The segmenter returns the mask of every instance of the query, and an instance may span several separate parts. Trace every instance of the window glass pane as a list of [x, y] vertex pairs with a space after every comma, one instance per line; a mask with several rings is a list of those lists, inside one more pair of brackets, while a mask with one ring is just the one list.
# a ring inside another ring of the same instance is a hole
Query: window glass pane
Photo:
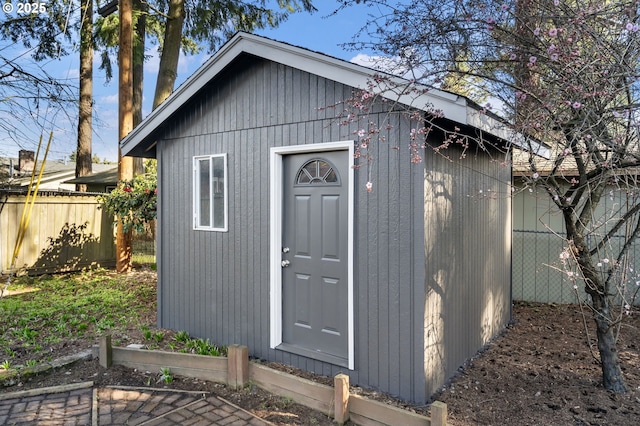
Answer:
[[213, 181], [213, 227], [218, 228], [224, 228], [225, 224], [225, 184], [224, 180], [225, 176], [224, 163], [224, 157], [216, 157], [212, 159]]
[[211, 216], [210, 214], [211, 210], [211, 200], [210, 196], [211, 192], [210, 183], [211, 182], [210, 175], [210, 159], [202, 159], [198, 161], [199, 191], [199, 226], [210, 226]]

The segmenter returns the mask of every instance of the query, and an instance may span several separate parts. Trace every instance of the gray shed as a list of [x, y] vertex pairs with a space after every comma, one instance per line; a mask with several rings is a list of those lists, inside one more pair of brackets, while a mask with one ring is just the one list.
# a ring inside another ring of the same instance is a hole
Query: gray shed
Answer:
[[[399, 119], [388, 135], [388, 143], [373, 145], [372, 192], [366, 192], [367, 172], [353, 168], [356, 128], [336, 124], [335, 110], [324, 108], [351, 97], [355, 88], [365, 88], [376, 71], [288, 44], [239, 32], [121, 142], [124, 155], [158, 158], [158, 326], [186, 332], [219, 344], [244, 344], [253, 357], [277, 362], [324, 375], [349, 374], [351, 382], [418, 403], [426, 401], [468, 359], [503, 329], [510, 319], [511, 215], [510, 190], [511, 170], [494, 159], [490, 148], [468, 147], [466, 156], [456, 147], [449, 148], [449, 159], [427, 148], [421, 165], [409, 164], [408, 120]], [[420, 96], [445, 113], [441, 124], [476, 133], [490, 131], [492, 119], [464, 98], [435, 90]], [[367, 119], [376, 120], [384, 114], [383, 107]], [[441, 145], [435, 133], [430, 143]]]

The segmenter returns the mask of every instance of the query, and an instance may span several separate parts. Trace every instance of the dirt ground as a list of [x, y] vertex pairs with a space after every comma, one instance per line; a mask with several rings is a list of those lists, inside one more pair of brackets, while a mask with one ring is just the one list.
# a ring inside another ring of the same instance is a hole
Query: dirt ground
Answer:
[[[433, 398], [447, 403], [450, 425], [640, 425], [640, 311], [626, 318], [620, 329], [619, 347], [628, 393], [612, 394], [602, 389], [600, 367], [590, 351], [597, 352], [592, 320], [587, 316], [587, 331], [578, 305], [545, 305], [516, 303], [513, 309], [513, 322], [505, 332], [459, 370], [459, 374]], [[91, 380], [100, 385], [149, 386], [211, 391], [278, 425], [332, 425], [328, 416], [295, 404], [288, 399], [271, 395], [253, 386], [237, 393], [219, 384], [179, 377], [167, 385], [159, 381], [159, 373], [135, 371], [121, 367], [101, 368], [96, 360], [88, 360], [23, 381], [17, 385], [0, 389], [0, 393]], [[71, 341], [51, 348], [52, 359], [89, 349], [96, 341]], [[354, 388], [354, 392], [427, 415], [429, 406], [415, 407], [373, 391]], [[278, 365], [269, 364], [273, 367], [326, 383], [332, 383], [332, 378], [316, 377]], [[141, 330], [127, 330], [128, 342], [144, 342]], [[155, 312], [149, 312], [149, 324], [155, 323]], [[28, 359], [28, 351], [23, 351], [22, 362]], [[155, 349], [171, 350], [161, 343]], [[13, 359], [12, 365], [20, 365], [21, 359]], [[164, 341], [170, 343], [170, 331]]]

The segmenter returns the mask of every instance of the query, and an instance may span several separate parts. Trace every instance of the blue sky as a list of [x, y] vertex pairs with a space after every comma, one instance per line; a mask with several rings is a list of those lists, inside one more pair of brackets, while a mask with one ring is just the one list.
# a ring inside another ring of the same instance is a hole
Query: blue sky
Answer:
[[[317, 12], [313, 14], [302, 13], [294, 15], [276, 29], [258, 31], [257, 34], [330, 55], [341, 59], [357, 61], [369, 52], [355, 52], [346, 50], [339, 45], [351, 40], [353, 35], [365, 24], [371, 9], [357, 5], [335, 15], [331, 13], [338, 7], [337, 2], [330, 0], [315, 0]], [[118, 134], [117, 123], [117, 70], [114, 70], [114, 78], [110, 82], [106, 82], [103, 72], [98, 69], [98, 60], [96, 57], [94, 69], [94, 119], [93, 152], [101, 158], [113, 161], [117, 159]], [[62, 114], [49, 111], [41, 111], [40, 122], [55, 120], [53, 124], [44, 124], [42, 131], [33, 122], [28, 125], [26, 132], [28, 136], [16, 141], [0, 130], [0, 156], [9, 156], [16, 157], [19, 149], [36, 149], [39, 136], [43, 132], [45, 142], [51, 130], [54, 134], [49, 159], [65, 159], [75, 149], [77, 123], [71, 122]], [[57, 78], [73, 80], [77, 85], [78, 71], [77, 51], [68, 56], [44, 63], [44, 69]], [[156, 54], [145, 65], [144, 103], [143, 110], [144, 116], [150, 112], [159, 60]], [[179, 65], [176, 87], [192, 74], [210, 56], [205, 53], [193, 56], [182, 56]], [[24, 53], [25, 49], [20, 46], [13, 47], [6, 44], [0, 47], [0, 54], [6, 57], [16, 56]]]

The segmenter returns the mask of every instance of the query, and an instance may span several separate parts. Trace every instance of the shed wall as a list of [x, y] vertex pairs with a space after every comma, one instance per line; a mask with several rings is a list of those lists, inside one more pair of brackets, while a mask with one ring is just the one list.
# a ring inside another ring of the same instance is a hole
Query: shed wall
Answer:
[[441, 384], [454, 374], [461, 365], [500, 332], [510, 320], [510, 286], [511, 228], [510, 167], [501, 165], [484, 152], [467, 152], [463, 159], [462, 150], [451, 147], [441, 154], [427, 152], [424, 171], [424, 216], [425, 266], [426, 272], [424, 305], [425, 309], [424, 323], [426, 395], [432, 395]]

